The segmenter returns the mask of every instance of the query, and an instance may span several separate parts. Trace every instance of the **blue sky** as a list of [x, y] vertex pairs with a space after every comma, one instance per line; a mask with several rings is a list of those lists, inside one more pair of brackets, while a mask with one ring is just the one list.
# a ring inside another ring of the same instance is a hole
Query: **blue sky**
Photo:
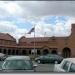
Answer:
[[58, 19], [58, 22], [60, 22], [64, 24], [68, 21], [69, 17], [67, 16], [49, 16], [45, 18], [44, 21], [45, 23], [50, 24], [56, 25]]
[[30, 22], [26, 21], [22, 21], [19, 19], [17, 18], [19, 17], [11, 16], [7, 16], [5, 17], [0, 17], [0, 21], [8, 21], [16, 25], [20, 28], [27, 28], [28, 29], [32, 27], [32, 24]]
[[[75, 5], [73, 1], [73, 3], [71, 2], [64, 3], [66, 2], [62, 1], [64, 2], [54, 2], [56, 1], [49, 2], [43, 1], [39, 3], [39, 1], [14, 1], [16, 2], [12, 1], [0, 1], [0, 32], [8, 33], [15, 37], [17, 39], [18, 39], [23, 36], [29, 37], [33, 37], [34, 35], [33, 31], [31, 34], [27, 34], [31, 28], [35, 25], [35, 31], [36, 37], [41, 37], [48, 36], [46, 37], [57, 36], [66, 36], [70, 35], [71, 31], [71, 23], [74, 22], [75, 22], [75, 20], [74, 15], [73, 15], [75, 11], [73, 6], [72, 5], [72, 4]], [[61, 6], [59, 7], [58, 5], [60, 4]]]
[[[23, 20], [23, 21], [19, 19], [17, 18], [19, 17], [11, 16], [7, 16], [5, 17], [0, 17], [0, 21], [7, 21], [11, 22], [11, 23], [16, 25], [20, 28], [22, 28], [31, 29], [33, 25], [32, 24], [30, 21]], [[55, 25], [59, 22], [63, 23], [64, 24], [68, 21], [69, 17], [67, 16], [47, 16], [49, 17], [44, 17], [43, 23], [44, 21], [46, 24], [50, 24]], [[39, 20], [37, 21], [38, 23], [39, 21]], [[35, 21], [35, 20], [34, 19], [34, 21]], [[41, 21], [42, 20], [40, 20], [40, 21]], [[58, 22], [57, 23], [57, 21], [58, 21]]]

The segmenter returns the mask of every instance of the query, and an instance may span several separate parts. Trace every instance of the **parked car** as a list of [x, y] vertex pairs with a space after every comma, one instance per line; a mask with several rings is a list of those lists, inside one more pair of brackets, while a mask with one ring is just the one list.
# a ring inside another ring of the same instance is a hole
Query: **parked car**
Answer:
[[6, 55], [2, 53], [0, 53], [0, 61], [4, 61], [4, 58]]
[[13, 73], [19, 73], [30, 72], [34, 72], [35, 71], [35, 67], [38, 65], [33, 65], [33, 64], [29, 56], [9, 56], [11, 57], [7, 57], [4, 62], [3, 61], [2, 67], [0, 71], [0, 72], [7, 73], [5, 72], [10, 73], [12, 72]]
[[45, 64], [46, 63], [60, 63], [63, 59], [64, 58], [60, 56], [55, 54], [46, 54], [48, 55], [43, 55], [36, 58], [35, 59], [36, 62], [39, 63]]
[[63, 59], [63, 61], [59, 64], [55, 64], [54, 71], [55, 72], [75, 72], [75, 58], [67, 58]]
[[4, 61], [8, 56], [9, 55], [5, 55], [1, 57], [0, 56], [0, 61]]

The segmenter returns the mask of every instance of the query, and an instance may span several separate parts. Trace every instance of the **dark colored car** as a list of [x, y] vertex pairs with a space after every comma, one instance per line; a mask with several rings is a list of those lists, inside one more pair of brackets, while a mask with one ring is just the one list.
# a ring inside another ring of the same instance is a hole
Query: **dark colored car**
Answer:
[[61, 63], [61, 62], [63, 59], [64, 58], [60, 56], [55, 54], [48, 54], [46, 55], [40, 56], [36, 58], [35, 59], [36, 62], [39, 63], [45, 64], [46, 63], [54, 63], [52, 64], [57, 63], [59, 63], [57, 64]]

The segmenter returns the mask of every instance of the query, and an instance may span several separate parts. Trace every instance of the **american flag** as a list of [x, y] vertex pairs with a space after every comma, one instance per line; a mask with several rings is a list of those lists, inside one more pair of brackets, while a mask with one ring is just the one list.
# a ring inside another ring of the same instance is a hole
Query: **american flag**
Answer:
[[32, 33], [30, 32], [34, 32], [35, 28], [34, 27], [27, 33], [30, 34]]

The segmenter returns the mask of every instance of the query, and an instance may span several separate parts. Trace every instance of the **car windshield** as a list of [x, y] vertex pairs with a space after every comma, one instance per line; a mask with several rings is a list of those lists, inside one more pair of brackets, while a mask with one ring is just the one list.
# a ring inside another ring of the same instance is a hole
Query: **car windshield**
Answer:
[[5, 62], [2, 67], [2, 69], [7, 70], [29, 70], [33, 69], [33, 66], [31, 65], [33, 65], [31, 61], [29, 60], [9, 60], [5, 61]]

